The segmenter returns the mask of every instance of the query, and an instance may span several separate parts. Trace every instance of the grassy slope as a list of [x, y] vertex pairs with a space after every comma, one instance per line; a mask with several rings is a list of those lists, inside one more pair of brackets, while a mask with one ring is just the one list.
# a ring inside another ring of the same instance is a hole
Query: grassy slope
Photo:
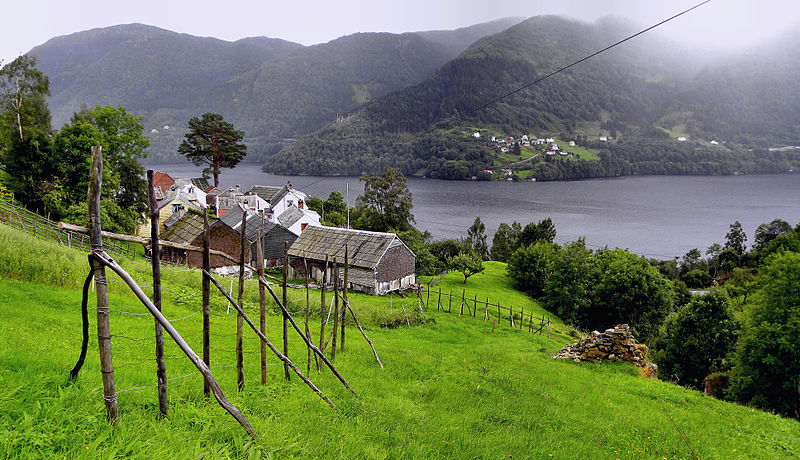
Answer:
[[[800, 454], [800, 435], [795, 421], [719, 401], [669, 384], [640, 378], [632, 367], [623, 365], [589, 365], [555, 361], [548, 357], [565, 342], [509, 329], [505, 324], [493, 329], [484, 321], [429, 311], [425, 326], [393, 329], [367, 328], [387, 369], [378, 369], [365, 342], [350, 327], [346, 352], [337, 356], [336, 364], [361, 396], [354, 400], [327, 372], [312, 378], [339, 406], [332, 411], [295, 378], [286, 384], [276, 359], [269, 359], [267, 386], [258, 385], [258, 366], [247, 366], [247, 390], [237, 394], [233, 368], [221, 367], [213, 369], [227, 395], [249, 418], [262, 439], [253, 442], [216, 403], [203, 401], [199, 376], [169, 381], [170, 419], [157, 419], [155, 390], [148, 389], [119, 393], [121, 420], [114, 428], [105, 422], [95, 336], [92, 332], [86, 365], [74, 385], [65, 379], [79, 352], [80, 321], [78, 289], [11, 279], [6, 274], [0, 282], [0, 388], [0, 456], [90, 457], [120, 455], [140, 457], [252, 456], [378, 458], [530, 457], [537, 458], [685, 458], [691, 455], [656, 398], [656, 391], [696, 452], [703, 458], [787, 457]], [[118, 390], [153, 384], [152, 342], [115, 337], [113, 341]], [[112, 333], [136, 339], [152, 336], [152, 319], [112, 312]], [[486, 274], [468, 279], [467, 288], [477, 290], [488, 284], [511, 303], [518, 294], [496, 285], [502, 266], [492, 263]], [[234, 317], [212, 319], [213, 344], [223, 350], [233, 349]], [[168, 375], [176, 378], [194, 370], [173, 344], [166, 345]], [[164, 310], [168, 318], [183, 317], [197, 311], [197, 296], [177, 302], [167, 294]], [[175, 324], [193, 346], [199, 348], [200, 317], [196, 315]], [[112, 308], [138, 313], [145, 311], [129, 295], [111, 294]], [[214, 350], [211, 366], [231, 366], [234, 360], [233, 352]], [[268, 316], [268, 337], [279, 342], [278, 316]], [[454, 274], [442, 279], [443, 288], [462, 286]], [[217, 316], [226, 316], [223, 302], [213, 305]], [[291, 341], [292, 356], [301, 355], [298, 340]], [[247, 353], [246, 364], [257, 364], [257, 355]], [[246, 351], [255, 351], [257, 343], [247, 339]], [[169, 273], [179, 278], [187, 273]]]

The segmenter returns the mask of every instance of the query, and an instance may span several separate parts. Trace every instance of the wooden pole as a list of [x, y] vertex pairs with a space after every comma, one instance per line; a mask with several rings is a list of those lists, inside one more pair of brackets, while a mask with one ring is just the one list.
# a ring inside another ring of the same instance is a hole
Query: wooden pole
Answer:
[[514, 327], [513, 314], [513, 306], [509, 306], [509, 317], [510, 327], [512, 328]]
[[[266, 295], [263, 285], [262, 287], [259, 282], [259, 323], [260, 331], [264, 334], [266, 334]], [[262, 243], [263, 241], [264, 217], [262, 214], [262, 226], [258, 233], [257, 246], [256, 244], [257, 256], [257, 272], [259, 277], [264, 276], [264, 263]], [[262, 341], [260, 347], [261, 369], [261, 381], [262, 385], [266, 385], [266, 346]]]
[[364, 331], [353, 310], [349, 303], [349, 299], [345, 299], [344, 303], [351, 314], [359, 330], [372, 349], [376, 360], [382, 369], [384, 369], [383, 365], [379, 358], [375, 348], [372, 342], [368, 337]]
[[338, 287], [339, 277], [338, 263], [335, 257], [333, 260], [333, 266], [334, 274], [333, 272], [334, 300], [334, 321], [331, 354], [331, 362], [335, 361], [339, 316], [339, 291]]
[[463, 314], [464, 305], [465, 301], [465, 291], [466, 290], [462, 289], [462, 299], [460, 309], [459, 316], [462, 316]]
[[484, 321], [486, 322], [488, 318], [488, 311], [489, 301], [488, 297], [487, 297], [485, 305], [485, 310]]
[[[203, 260], [202, 291], [203, 327], [203, 361], [206, 366], [210, 366], [210, 279], [204, 272], [210, 272], [210, 230], [208, 222], [208, 211], [205, 207], [204, 214], [203, 251], [202, 262]], [[204, 378], [204, 395], [207, 399], [210, 396], [211, 388], [208, 381]]]
[[284, 304], [280, 302], [277, 296], [265, 278], [260, 278], [259, 282], [265, 285], [270, 294], [282, 310], [287, 316], [292, 327], [306, 344], [310, 348], [314, 351], [332, 372], [340, 381], [352, 394], [357, 396], [344, 378], [333, 365], [324, 355], [321, 350], [314, 345], [301, 331], [292, 317]]
[[[244, 378], [243, 361], [243, 337], [244, 321], [241, 314], [237, 314], [236, 347], [237, 373], [237, 383], [239, 391], [244, 390], [245, 384]], [[244, 270], [246, 251], [246, 233], [247, 213], [246, 209], [242, 209], [243, 214], [240, 231], [241, 230], [239, 268], [238, 299], [238, 305], [243, 305], [244, 281]]]
[[[310, 330], [309, 329], [310, 307], [309, 279], [309, 277], [307, 258], [303, 257], [303, 263], [305, 272], [306, 304], [305, 327], [305, 333], [307, 337], [311, 340]], [[311, 366], [312, 351], [310, 347], [307, 347], [308, 356], [307, 367], [307, 374], [310, 374]], [[259, 283], [261, 290], [264, 287]]]
[[521, 308], [520, 313], [520, 327], [519, 325], [520, 330], [522, 329], [524, 322], [524, 307], [519, 307]]
[[[325, 327], [327, 306], [325, 296], [326, 291], [325, 289], [327, 282], [328, 260], [328, 255], [326, 255], [323, 270], [321, 292], [321, 319], [319, 348], [324, 354], [325, 346]], [[321, 367], [318, 361], [317, 365], [318, 375], [321, 371]]]
[[[160, 250], [158, 242], [159, 222], [159, 211], [154, 189], [153, 176], [153, 170], [148, 170], [147, 173], [149, 194], [152, 250], [151, 258], [153, 282], [153, 303], [158, 310], [161, 311], [161, 284], [160, 261]], [[166, 382], [166, 371], [164, 359], [164, 349], [162, 329], [158, 321], [155, 321], [155, 351], [157, 366], [157, 385], [160, 415], [166, 417], [168, 413], [167, 393]]]
[[473, 318], [475, 318], [477, 313], [477, 305], [478, 307], [477, 299], [477, 295], [475, 295], [474, 298], [474, 305], [473, 314]]
[[452, 303], [452, 288], [449, 293], [448, 300], [449, 298], [448, 307], [448, 313], [452, 312], [451, 311]]
[[109, 267], [120, 276], [144, 305], [157, 320], [196, 367], [210, 386], [218, 403], [236, 419], [255, 440], [259, 438], [247, 420], [239, 410], [229, 402], [207, 366], [183, 339], [177, 331], [155, 307], [140, 288], [125, 270], [120, 267], [116, 262], [101, 250], [93, 251], [94, 259]]
[[347, 300], [348, 296], [348, 282], [349, 262], [349, 258], [348, 245], [345, 244], [344, 274], [342, 289], [342, 295], [343, 303], [342, 307], [341, 324], [341, 329], [340, 352], [344, 352], [345, 346], [345, 325], [347, 316], [346, 311], [344, 304]]
[[[284, 248], [284, 255], [282, 277], [282, 298], [284, 307], [287, 303], [287, 293], [288, 271], [289, 258], [288, 257], [288, 241], [285, 241]], [[283, 354], [288, 358], [289, 355], [288, 350], [288, 314], [284, 310], [283, 321]], [[284, 362], [285, 380], [290, 381], [290, 375], [288, 362]]]
[[430, 294], [430, 282], [429, 280], [427, 291], [427, 299], [425, 303], [426, 309], [429, 308]]
[[[243, 310], [241, 306], [236, 303], [218, 281], [212, 277], [211, 281], [232, 304], [236, 310], [240, 313], [251, 328], [256, 334], [273, 352], [280, 359], [285, 363], [314, 391], [332, 407], [335, 407], [333, 403], [294, 365], [289, 358], [281, 353], [255, 326]], [[274, 296], [274, 299], [279, 302], [277, 296]], [[273, 293], [270, 288], [270, 292]]]
[[441, 301], [441, 287], [439, 287], [438, 292], [438, 298], [437, 311], [441, 309], [442, 308]]
[[[106, 275], [104, 265], [95, 257], [92, 261], [96, 291], [96, 301], [98, 340], [104, 396], [108, 419], [115, 423], [118, 419], [118, 405], [116, 392], [110, 335], [110, 327], [109, 310]], [[102, 183], [103, 163], [101, 146], [92, 146], [91, 168], [87, 199], [92, 252], [102, 251], [102, 231], [100, 219], [100, 199]]]

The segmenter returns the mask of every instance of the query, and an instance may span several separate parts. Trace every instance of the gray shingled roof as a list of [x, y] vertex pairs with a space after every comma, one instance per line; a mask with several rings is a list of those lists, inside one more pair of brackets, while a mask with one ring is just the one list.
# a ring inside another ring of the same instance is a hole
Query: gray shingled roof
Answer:
[[282, 189], [282, 187], [257, 185], [253, 185], [247, 194], [256, 194], [267, 202], [270, 202]]
[[403, 244], [395, 234], [325, 227], [308, 226], [292, 245], [289, 250], [289, 255], [295, 257], [304, 257], [314, 260], [324, 260], [327, 255], [331, 261], [335, 257], [339, 262], [344, 262], [345, 245], [347, 245], [351, 265], [371, 269], [375, 268], [383, 255], [392, 243], [396, 241]]
[[[251, 242], [256, 240], [259, 232], [262, 228], [262, 216], [256, 213], [248, 212], [245, 236], [246, 240]], [[242, 211], [239, 207], [232, 209], [224, 214], [220, 219], [224, 223], [233, 229], [238, 233], [241, 233]], [[277, 224], [264, 219], [263, 224], [264, 234], [269, 233]]]
[[304, 216], [303, 211], [296, 207], [297, 206], [292, 205], [277, 218], [280, 224], [287, 228], [291, 227], [293, 225]]
[[186, 212], [183, 216], [163, 233], [158, 237], [171, 242], [188, 244], [202, 234], [203, 230], [203, 216], [193, 212]]

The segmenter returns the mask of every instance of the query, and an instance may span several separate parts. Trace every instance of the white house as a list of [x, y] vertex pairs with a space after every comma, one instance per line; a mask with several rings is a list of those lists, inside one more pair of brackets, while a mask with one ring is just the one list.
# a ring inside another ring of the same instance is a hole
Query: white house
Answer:
[[718, 141], [714, 140], [710, 141], [710, 144], [713, 145], [718, 145], [719, 143]]
[[480, 138], [481, 137], [480, 133], [476, 131], [472, 133], [472, 137], [476, 138]]
[[677, 138], [677, 141], [682, 142], [688, 141], [686, 140], [688, 139], [684, 136], [681, 136]]
[[554, 138], [547, 138], [546, 141], [547, 143], [551, 143], [555, 142]]
[[292, 205], [281, 214], [277, 218], [278, 223], [296, 235], [300, 235], [308, 226], [312, 226], [317, 227], [321, 226], [320, 221], [320, 217], [318, 213], [312, 210], [306, 209], [300, 209], [296, 206]]
[[608, 141], [608, 137], [606, 136], [600, 136], [599, 139], [599, 141], [603, 142], [607, 142]]

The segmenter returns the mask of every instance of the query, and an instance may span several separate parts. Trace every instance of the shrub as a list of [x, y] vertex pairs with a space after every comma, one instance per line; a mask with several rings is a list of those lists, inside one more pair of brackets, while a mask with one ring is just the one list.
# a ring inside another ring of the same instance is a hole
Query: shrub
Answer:
[[737, 345], [731, 377], [729, 395], [736, 401], [800, 418], [800, 322], [800, 254], [785, 252], [769, 258], [760, 273], [762, 288], [753, 306], [746, 328]]
[[720, 289], [706, 295], [692, 298], [690, 302], [668, 316], [660, 328], [659, 333], [652, 345], [654, 359], [658, 365], [661, 377], [667, 379], [676, 374], [681, 385], [701, 390], [705, 376], [714, 371], [723, 371], [728, 367], [726, 357], [734, 348], [740, 327], [739, 322], [735, 319], [730, 299]]

